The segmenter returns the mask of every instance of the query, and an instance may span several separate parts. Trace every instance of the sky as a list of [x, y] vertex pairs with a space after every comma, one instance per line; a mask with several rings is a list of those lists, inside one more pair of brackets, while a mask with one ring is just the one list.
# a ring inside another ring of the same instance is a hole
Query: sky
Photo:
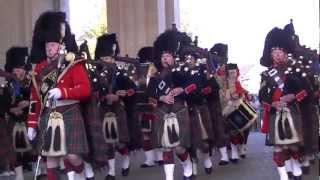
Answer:
[[211, 48], [216, 43], [220, 42], [229, 44], [229, 62], [238, 63], [244, 73], [242, 79], [250, 79], [243, 82], [248, 90], [254, 93], [258, 92], [260, 78], [259, 74], [264, 68], [259, 65], [259, 60], [262, 54], [263, 47], [266, 34], [275, 26], [282, 28], [292, 19], [296, 32], [299, 36], [301, 43], [313, 49], [319, 49], [319, 0], [180, 0], [180, 20], [182, 24], [182, 29], [195, 35], [199, 36], [199, 46], [206, 48]]

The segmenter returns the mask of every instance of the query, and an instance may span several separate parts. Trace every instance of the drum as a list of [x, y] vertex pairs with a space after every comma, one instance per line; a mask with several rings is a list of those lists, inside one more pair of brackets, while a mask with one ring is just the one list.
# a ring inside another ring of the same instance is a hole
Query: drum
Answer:
[[230, 113], [227, 117], [227, 122], [229, 125], [231, 129], [231, 131], [236, 131], [241, 133], [250, 127], [255, 121], [257, 117], [257, 113], [251, 105], [246, 102], [240, 99], [238, 104], [237, 102], [237, 106], [234, 111]]

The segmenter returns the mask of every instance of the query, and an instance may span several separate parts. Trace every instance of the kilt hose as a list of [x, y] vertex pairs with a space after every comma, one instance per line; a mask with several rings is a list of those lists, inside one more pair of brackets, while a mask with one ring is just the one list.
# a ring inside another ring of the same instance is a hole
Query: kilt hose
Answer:
[[[66, 146], [67, 154], [85, 155], [89, 153], [89, 150], [87, 137], [84, 120], [81, 111], [80, 105], [78, 104], [71, 104], [73, 105], [61, 106], [56, 108], [55, 110], [63, 115], [63, 119], [65, 128], [66, 142]], [[44, 134], [47, 127], [50, 112], [51, 112], [49, 108], [45, 108], [41, 116], [39, 124], [39, 138], [37, 143], [38, 145], [38, 152], [41, 153], [41, 151], [44, 139]]]
[[102, 122], [103, 120], [100, 115], [101, 114], [100, 109], [97, 104], [98, 104], [98, 101], [97, 96], [93, 95], [86, 101], [81, 103], [82, 110], [85, 124], [86, 131], [88, 139], [89, 150], [89, 154], [88, 155], [84, 157], [86, 161], [91, 163], [95, 166], [99, 166], [107, 164], [108, 160], [108, 157], [106, 152], [108, 151], [108, 147], [103, 136], [102, 126], [103, 124]]
[[156, 108], [155, 113], [155, 117], [154, 124], [152, 128], [152, 138], [156, 149], [157, 148], [162, 148], [162, 138], [164, 131], [164, 117], [166, 113], [170, 113], [171, 112], [176, 113], [179, 125], [180, 132], [179, 133], [180, 146], [187, 148], [191, 148], [191, 127], [190, 129], [191, 123], [188, 110], [188, 109], [185, 103], [181, 101], [176, 101], [174, 105], [161, 104]]
[[0, 118], [0, 158], [0, 173], [4, 171], [10, 170], [7, 168], [13, 168], [13, 165], [14, 167], [16, 161], [16, 157], [15, 153], [13, 149], [12, 139], [12, 135], [10, 134], [8, 125], [7, 121], [4, 118]]

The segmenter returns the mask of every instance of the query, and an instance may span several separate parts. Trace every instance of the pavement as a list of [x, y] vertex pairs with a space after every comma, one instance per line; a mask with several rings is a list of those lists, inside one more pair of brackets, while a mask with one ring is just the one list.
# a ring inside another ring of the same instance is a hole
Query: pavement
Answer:
[[[218, 166], [219, 158], [219, 154], [217, 153], [214, 154], [213, 159], [214, 166], [213, 171], [211, 175], [206, 175], [203, 167], [200, 163], [198, 168], [199, 174], [196, 179], [199, 180], [279, 180], [276, 168], [272, 160], [272, 149], [264, 145], [265, 139], [264, 135], [260, 133], [256, 132], [252, 132], [249, 137], [248, 144], [248, 150], [246, 159], [242, 159], [236, 164], [230, 164], [226, 166]], [[143, 153], [139, 152], [132, 153], [132, 157], [129, 177], [121, 177], [120, 167], [117, 167], [116, 175], [117, 174], [116, 180], [164, 180], [164, 175], [162, 167], [157, 167], [145, 169], [140, 168], [140, 166], [143, 162], [144, 158]], [[310, 175], [303, 176], [303, 180], [319, 180], [319, 163], [318, 161], [312, 166]], [[176, 160], [175, 173], [175, 180], [182, 180], [182, 169], [180, 164]], [[104, 180], [104, 171], [96, 171], [96, 180]], [[26, 173], [25, 180], [33, 180], [31, 173]], [[0, 177], [0, 180], [14, 180], [14, 177]]]

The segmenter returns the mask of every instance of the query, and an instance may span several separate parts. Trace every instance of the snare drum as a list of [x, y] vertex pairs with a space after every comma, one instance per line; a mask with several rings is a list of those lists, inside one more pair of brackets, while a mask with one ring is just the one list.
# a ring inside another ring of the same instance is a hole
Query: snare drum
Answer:
[[251, 105], [246, 102], [242, 100], [241, 99], [236, 108], [236, 109], [227, 116], [227, 122], [229, 125], [232, 131], [237, 131], [241, 133], [250, 127], [255, 121], [257, 117], [257, 113]]

